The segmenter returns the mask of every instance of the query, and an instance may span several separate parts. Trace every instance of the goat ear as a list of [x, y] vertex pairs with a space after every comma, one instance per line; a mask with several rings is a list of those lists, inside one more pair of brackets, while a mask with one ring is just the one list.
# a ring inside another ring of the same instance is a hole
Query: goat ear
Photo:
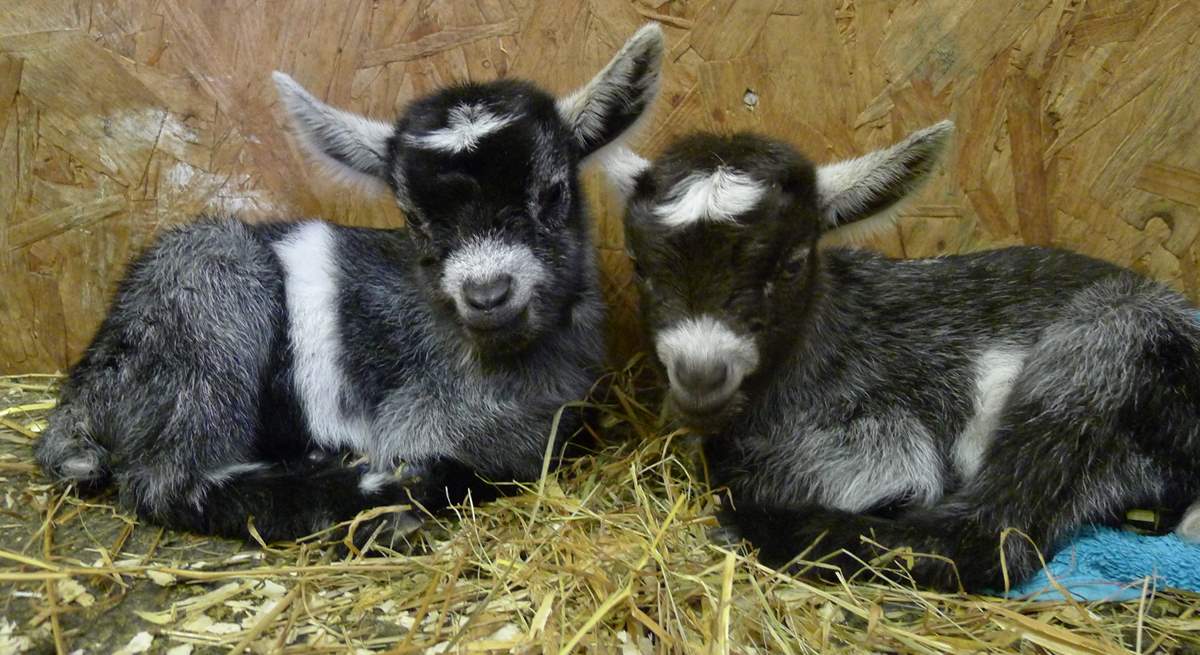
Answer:
[[644, 114], [657, 95], [664, 48], [664, 38], [661, 28], [655, 23], [649, 23], [634, 34], [608, 64], [584, 87], [558, 101], [559, 112], [567, 124], [583, 154], [588, 155], [621, 136]]
[[915, 132], [893, 146], [873, 152], [858, 158], [819, 167], [817, 171], [817, 187], [821, 212], [826, 229], [838, 228], [877, 214], [893, 206], [918, 187], [934, 169], [954, 128], [954, 124], [947, 120]]
[[619, 196], [622, 202], [627, 202], [636, 189], [639, 180], [649, 167], [649, 162], [638, 154], [623, 145], [619, 144], [613, 147], [604, 149], [597, 157], [606, 179]]
[[275, 71], [272, 76], [292, 126], [300, 142], [309, 153], [343, 181], [361, 184], [376, 191], [386, 188], [389, 173], [387, 162], [388, 142], [394, 131], [391, 125], [331, 107], [317, 99], [286, 73]]

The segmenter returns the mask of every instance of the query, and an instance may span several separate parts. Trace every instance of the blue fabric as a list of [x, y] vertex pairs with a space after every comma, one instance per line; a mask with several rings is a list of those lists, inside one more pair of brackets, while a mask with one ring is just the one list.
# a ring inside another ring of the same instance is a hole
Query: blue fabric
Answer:
[[[1174, 534], [1159, 536], [1147, 536], [1128, 531], [1096, 527], [1081, 532], [1074, 542], [1055, 555], [1047, 564], [1047, 568], [1057, 583], [1067, 590], [1075, 599], [1089, 601], [1118, 601], [1135, 599], [1140, 596], [1147, 577], [1151, 577], [1149, 588], [1171, 588], [1200, 592], [1200, 544], [1187, 543]], [[1043, 570], [1010, 591], [1009, 597], [1042, 600], [1062, 600], [1064, 595], [1049, 582]]]

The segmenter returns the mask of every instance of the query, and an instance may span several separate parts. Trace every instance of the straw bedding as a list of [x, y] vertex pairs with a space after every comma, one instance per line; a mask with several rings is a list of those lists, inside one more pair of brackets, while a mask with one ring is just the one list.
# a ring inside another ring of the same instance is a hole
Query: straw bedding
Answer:
[[694, 438], [662, 426], [639, 359], [599, 383], [593, 398], [601, 446], [518, 495], [484, 506], [470, 507], [417, 533], [409, 544], [343, 557], [336, 539], [326, 533], [292, 544], [265, 546], [182, 534], [139, 523], [115, 507], [112, 495], [86, 498], [49, 486], [36, 469], [30, 447], [53, 404], [55, 376], [0, 377], [0, 588], [12, 590], [0, 595], [0, 652], [252, 652], [438, 652], [601, 653], [1024, 652], [1035, 653], [1200, 652], [1200, 596], [1146, 588], [1141, 600], [1118, 604], [1043, 603], [917, 591], [894, 565], [916, 555], [899, 551], [867, 565], [887, 572], [888, 583], [855, 578], [835, 586], [813, 585], [759, 566], [750, 553], [715, 545], [708, 537], [715, 507]]

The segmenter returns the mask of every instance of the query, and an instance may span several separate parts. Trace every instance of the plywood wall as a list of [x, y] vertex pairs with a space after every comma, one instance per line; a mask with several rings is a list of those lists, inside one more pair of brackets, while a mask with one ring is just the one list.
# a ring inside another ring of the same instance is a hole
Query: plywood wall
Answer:
[[[897, 255], [925, 255], [1016, 243], [1057, 244], [1128, 265], [1200, 296], [1200, 135], [1200, 3], [1193, 0], [543, 0], [190, 0], [6, 0], [0, 18], [0, 368], [7, 372], [61, 369], [85, 347], [127, 259], [156, 231], [212, 208], [253, 217], [321, 216], [354, 225], [395, 226], [403, 219], [388, 201], [366, 199], [332, 186], [306, 165], [284, 131], [268, 73], [284, 69], [331, 103], [387, 119], [408, 99], [452, 82], [522, 75], [560, 93], [582, 84], [641, 23], [658, 19], [666, 29], [670, 51], [664, 93], [641, 143], [649, 153], [686, 130], [752, 129], [794, 141], [819, 161], [844, 157], [887, 144], [912, 129], [952, 116], [960, 127], [945, 169], [900, 216], [895, 227], [868, 244]], [[635, 331], [618, 215], [600, 193], [593, 192], [602, 255], [620, 349], [628, 351]]]

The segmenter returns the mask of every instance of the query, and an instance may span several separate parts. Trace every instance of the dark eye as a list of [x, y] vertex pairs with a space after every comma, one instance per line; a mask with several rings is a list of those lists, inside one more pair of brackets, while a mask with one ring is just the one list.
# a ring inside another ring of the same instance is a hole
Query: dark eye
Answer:
[[560, 180], [554, 183], [549, 187], [541, 191], [539, 201], [544, 210], [551, 210], [564, 202], [567, 195], [567, 186], [565, 182]]
[[428, 244], [419, 251], [419, 256], [418, 263], [421, 267], [430, 268], [438, 265], [444, 260], [446, 255], [445, 251], [430, 244]]
[[428, 239], [432, 236], [428, 223], [422, 215], [414, 208], [405, 209], [405, 225], [414, 236], [421, 239]]
[[755, 318], [747, 321], [747, 329], [752, 333], [761, 333], [766, 327], [765, 321], [759, 318]]

